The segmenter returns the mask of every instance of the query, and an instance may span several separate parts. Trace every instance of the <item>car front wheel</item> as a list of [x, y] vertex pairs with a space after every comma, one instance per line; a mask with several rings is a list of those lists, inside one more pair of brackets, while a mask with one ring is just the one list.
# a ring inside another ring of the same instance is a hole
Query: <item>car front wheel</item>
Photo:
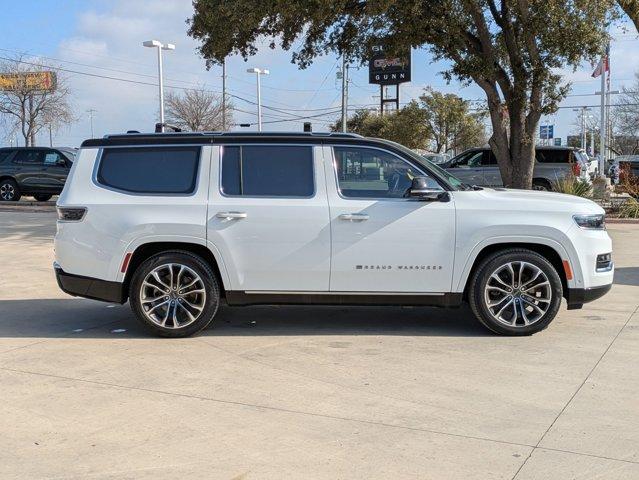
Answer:
[[472, 311], [481, 323], [493, 332], [504, 335], [530, 335], [545, 329], [552, 321], [558, 312], [563, 294], [562, 283], [558, 273], [550, 262], [538, 253], [525, 249], [509, 249], [491, 255], [482, 261], [472, 278], [469, 291], [469, 300]]
[[129, 299], [132, 309], [139, 320], [156, 335], [167, 337], [183, 337], [191, 335], [207, 327], [213, 319], [218, 309], [220, 301], [220, 294], [218, 281], [210, 266], [201, 257], [185, 251], [169, 251], [150, 257], [137, 268], [132, 277], [129, 290]]

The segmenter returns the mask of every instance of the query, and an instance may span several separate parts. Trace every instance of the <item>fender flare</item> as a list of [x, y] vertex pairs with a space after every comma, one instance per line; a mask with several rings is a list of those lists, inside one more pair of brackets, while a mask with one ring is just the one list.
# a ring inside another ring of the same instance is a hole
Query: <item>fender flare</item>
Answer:
[[581, 266], [578, 260], [577, 253], [573, 249], [569, 252], [564, 246], [556, 240], [546, 237], [508, 235], [502, 236], [495, 236], [487, 238], [478, 243], [471, 249], [471, 253], [467, 256], [466, 261], [460, 272], [453, 281], [454, 288], [453, 292], [462, 292], [467, 284], [471, 271], [481, 251], [485, 248], [493, 245], [518, 243], [523, 244], [536, 244], [549, 247], [556, 251], [562, 260], [568, 260], [572, 269], [573, 275], [573, 279], [567, 281], [569, 287], [574, 287], [578, 281], [582, 281], [583, 276], [581, 270]]
[[207, 248], [213, 256], [217, 264], [223, 286], [226, 289], [231, 287], [230, 278], [227, 269], [220, 252], [214, 244], [200, 237], [173, 235], [150, 235], [146, 236], [138, 237], [129, 243], [119, 254], [113, 257], [110, 268], [116, 281], [123, 282], [126, 274], [121, 272], [120, 270], [126, 254], [135, 252], [140, 247], [147, 244], [169, 242], [176, 243], [195, 244]]

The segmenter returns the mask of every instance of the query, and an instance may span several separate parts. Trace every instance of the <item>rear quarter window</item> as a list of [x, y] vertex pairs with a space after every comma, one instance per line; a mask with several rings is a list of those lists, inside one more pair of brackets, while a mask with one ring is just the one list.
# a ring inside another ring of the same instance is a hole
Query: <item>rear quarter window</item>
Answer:
[[536, 158], [537, 162], [542, 163], [560, 163], [567, 164], [573, 162], [572, 154], [572, 150], [547, 150], [538, 149], [536, 152]]
[[9, 158], [9, 156], [14, 152], [11, 150], [0, 150], [0, 163]]
[[96, 177], [99, 184], [108, 187], [126, 192], [142, 194], [188, 194], [193, 193], [195, 189], [200, 155], [200, 147], [141, 147], [139, 148], [105, 148], [102, 152]]

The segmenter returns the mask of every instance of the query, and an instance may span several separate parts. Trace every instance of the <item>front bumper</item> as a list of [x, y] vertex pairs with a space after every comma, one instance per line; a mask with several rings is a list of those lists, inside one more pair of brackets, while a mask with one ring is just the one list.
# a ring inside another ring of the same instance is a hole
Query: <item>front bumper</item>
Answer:
[[600, 298], [610, 291], [612, 284], [609, 284], [600, 286], [588, 288], [569, 288], [566, 295], [568, 310], [583, 308], [583, 304], [591, 302]]
[[112, 282], [94, 278], [75, 275], [64, 272], [60, 266], [54, 263], [54, 268], [57, 282], [61, 290], [70, 295], [113, 303], [125, 303], [127, 299], [124, 291], [123, 284], [118, 282]]

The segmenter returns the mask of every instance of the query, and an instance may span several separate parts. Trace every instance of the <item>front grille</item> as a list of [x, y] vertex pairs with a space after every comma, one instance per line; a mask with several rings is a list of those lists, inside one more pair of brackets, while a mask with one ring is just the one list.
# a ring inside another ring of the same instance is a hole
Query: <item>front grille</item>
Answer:
[[596, 270], [598, 272], [611, 270], [612, 266], [612, 260], [611, 253], [607, 253], [605, 254], [601, 254], [597, 256], [596, 263]]

